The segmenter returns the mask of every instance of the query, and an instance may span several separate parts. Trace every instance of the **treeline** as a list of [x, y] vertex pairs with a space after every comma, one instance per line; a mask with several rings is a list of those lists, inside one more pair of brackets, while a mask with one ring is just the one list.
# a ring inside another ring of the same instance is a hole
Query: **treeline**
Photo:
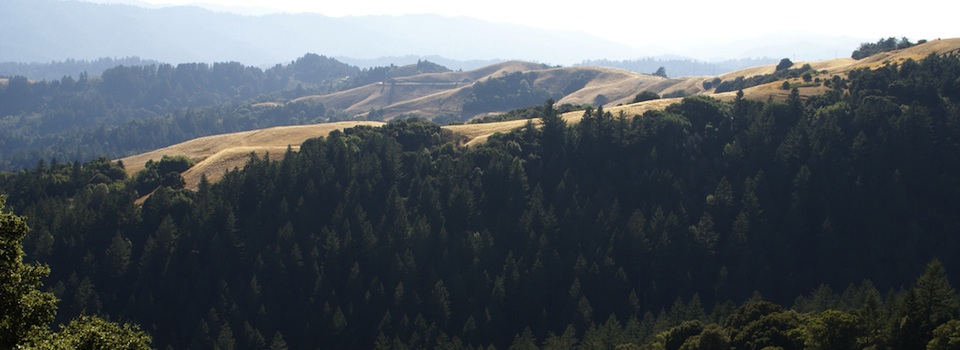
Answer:
[[248, 107], [259, 101], [288, 101], [304, 95], [326, 93], [351, 88], [378, 80], [429, 72], [441, 72], [447, 69], [424, 60], [413, 66], [360, 69], [324, 56], [308, 54], [290, 63], [263, 70], [234, 62], [209, 64], [199, 63], [173, 65], [157, 64], [134, 66], [118, 66], [108, 69], [99, 78], [82, 74], [78, 77], [67, 76], [51, 81], [31, 81], [21, 76], [12, 77], [6, 84], [0, 84], [0, 169], [15, 170], [35, 166], [40, 159], [90, 160], [100, 156], [119, 157], [165, 146], [200, 136], [282, 125], [339, 120], [349, 117], [318, 104], [298, 103], [269, 108]]
[[183, 109], [240, 102], [298, 87], [324, 92], [330, 91], [340, 78], [358, 74], [359, 69], [323, 56], [308, 54], [287, 65], [278, 65], [266, 70], [231, 62], [209, 64], [203, 63], [166, 64], [134, 66], [117, 66], [103, 72], [98, 79], [82, 74], [78, 77], [67, 76], [57, 80], [29, 82], [25, 77], [12, 77], [7, 85], [0, 88], [0, 115], [7, 116], [42, 115], [47, 127], [44, 131], [56, 131], [70, 128], [104, 124], [111, 125], [145, 115], [155, 116]]
[[[795, 90], [786, 101], [717, 100], [701, 95], [641, 116], [614, 115], [600, 108], [586, 110], [580, 123], [567, 126], [549, 102], [540, 111], [541, 124], [493, 137], [483, 146], [462, 148], [434, 123], [400, 120], [380, 128], [358, 127], [304, 142], [298, 153], [251, 158], [243, 170], [230, 171], [218, 184], [202, 181], [196, 192], [161, 186], [139, 207], [136, 184], [106, 158], [90, 163], [58, 163], [0, 176], [0, 190], [9, 194], [8, 206], [28, 218], [33, 231], [24, 242], [28, 258], [51, 264], [50, 289], [61, 301], [61, 315], [94, 314], [141, 324], [160, 348], [264, 348], [268, 346], [351, 348], [500, 348], [515, 347], [580, 348], [704, 345], [707, 341], [734, 346], [830, 347], [854, 339], [856, 347], [919, 348], [956, 331], [957, 300], [944, 271], [960, 271], [960, 258], [954, 252], [960, 220], [960, 108], [960, 60], [955, 56], [930, 56], [922, 60], [852, 72], [846, 85], [803, 100]], [[837, 343], [817, 343], [833, 339], [819, 335], [837, 329]]]
[[428, 73], [442, 73], [452, 71], [443, 66], [428, 61], [418, 60], [415, 65], [399, 66], [392, 65], [380, 67], [375, 67], [363, 70], [354, 77], [350, 77], [350, 86], [355, 87], [380, 82], [389, 82], [391, 79], [396, 78]]
[[[510, 72], [498, 77], [490, 78], [475, 83], [462, 107], [462, 116], [468, 117], [487, 112], [509, 109], [517, 109], [536, 105], [548, 99], [562, 97], [556, 96], [546, 89], [534, 84], [537, 77], [537, 72]], [[583, 80], [583, 85], [589, 80]]]
[[104, 71], [117, 66], [142, 66], [157, 65], [161, 62], [135, 57], [113, 58], [106, 57], [93, 60], [81, 60], [69, 59], [62, 61], [56, 61], [44, 63], [0, 62], [0, 76], [7, 77], [22, 76], [28, 79], [37, 81], [44, 80], [48, 81], [59, 80], [67, 76], [77, 78], [84, 74], [91, 76], [100, 76]]
[[738, 76], [733, 80], [722, 80], [718, 78], [708, 82], [703, 82], [703, 87], [708, 90], [714, 88], [716, 93], [736, 91], [785, 79], [802, 77], [805, 82], [811, 82], [814, 75], [820, 74], [808, 64], [805, 64], [799, 68], [789, 68], [794, 65], [789, 59], [783, 58], [774, 73], [757, 75], [749, 77]]
[[907, 37], [900, 38], [891, 37], [884, 39], [882, 38], [875, 43], [863, 43], [851, 54], [851, 58], [859, 60], [879, 53], [908, 48], [918, 44], [922, 44], [927, 42], [927, 40], [920, 40], [916, 43], [911, 42]]
[[71, 130], [45, 135], [31, 135], [11, 130], [0, 130], [0, 149], [5, 149], [0, 160], [0, 169], [23, 169], [37, 166], [38, 162], [50, 160], [73, 160], [94, 159], [101, 156], [116, 158], [157, 149], [198, 137], [278, 126], [346, 120], [352, 117], [341, 111], [326, 108], [323, 104], [312, 102], [297, 102], [278, 105], [253, 106], [233, 104], [181, 110], [161, 116], [141, 118], [111, 127], [102, 125], [88, 130]]
[[613, 317], [590, 328], [579, 338], [570, 327], [561, 334], [552, 334], [541, 342], [528, 332], [516, 336], [510, 348], [570, 349], [574, 348], [597, 349], [623, 348], [642, 349], [843, 349], [953, 349], [960, 334], [960, 322], [957, 318], [958, 296], [949, 281], [942, 264], [934, 259], [911, 287], [883, 295], [868, 279], [858, 284], [852, 283], [841, 293], [835, 293], [828, 285], [822, 285], [809, 294], [798, 297], [789, 308], [766, 300], [758, 292], [739, 305], [729, 302], [718, 305], [708, 312], [696, 294], [687, 301], [678, 298], [668, 309], [664, 309], [654, 319], [648, 314], [642, 321], [632, 318], [624, 323]]
[[[549, 106], [542, 104], [530, 107], [511, 110], [505, 113], [485, 116], [480, 118], [470, 120], [468, 124], [478, 124], [499, 122], [526, 119], [537, 119], [542, 117], [546, 111], [552, 111], [561, 114], [569, 112], [585, 110], [590, 105], [577, 105], [566, 103], [565, 104], [554, 106]], [[436, 122], [436, 118], [432, 121]]]

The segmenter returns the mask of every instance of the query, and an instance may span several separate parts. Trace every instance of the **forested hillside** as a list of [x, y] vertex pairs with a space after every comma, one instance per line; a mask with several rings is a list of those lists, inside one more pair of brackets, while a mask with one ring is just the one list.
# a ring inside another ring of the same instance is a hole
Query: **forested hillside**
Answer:
[[53, 80], [34, 81], [22, 76], [0, 79], [0, 170], [18, 170], [36, 166], [41, 161], [89, 161], [103, 155], [115, 159], [164, 147], [198, 137], [273, 127], [341, 121], [384, 120], [417, 116], [445, 123], [460, 123], [479, 116], [535, 106], [550, 98], [577, 104], [628, 103], [638, 89], [689, 89], [701, 91], [699, 84], [606, 68], [588, 67], [565, 68], [515, 61], [506, 62], [466, 72], [455, 72], [429, 61], [421, 61], [405, 66], [389, 66], [360, 69], [324, 56], [308, 54], [285, 65], [279, 64], [265, 70], [235, 62], [178, 64], [120, 65], [106, 70], [99, 76], [66, 76]]
[[[235, 62], [178, 64], [120, 65], [106, 70], [98, 78], [84, 74], [51, 80], [32, 81], [17, 75], [0, 84], [0, 170], [14, 170], [37, 166], [38, 161], [51, 159], [88, 161], [103, 156], [117, 158], [166, 146], [197, 137], [283, 125], [292, 125], [348, 119], [354, 117], [318, 103], [283, 103], [305, 95], [329, 93], [396, 77], [450, 71], [426, 60], [410, 66], [395, 66], [361, 69], [324, 56], [307, 54], [294, 61], [264, 70]], [[272, 102], [258, 107], [257, 102]]]
[[25, 239], [26, 258], [49, 264], [52, 272], [46, 284], [61, 301], [60, 315], [94, 314], [140, 325], [160, 348], [503, 348], [700, 348], [916, 348], [946, 346], [959, 330], [958, 299], [946, 276], [960, 270], [957, 254], [960, 209], [960, 58], [932, 55], [922, 60], [854, 72], [823, 95], [802, 99], [796, 91], [785, 102], [738, 99], [726, 103], [701, 95], [641, 116], [617, 115], [589, 107], [578, 124], [567, 125], [549, 103], [539, 110], [542, 127], [529, 126], [476, 147], [462, 148], [430, 122], [403, 119], [380, 128], [357, 127], [305, 142], [298, 153], [255, 158], [214, 184], [203, 182], [195, 192], [161, 185], [141, 206], [135, 205], [137, 180], [106, 158], [87, 163], [52, 163], [17, 172], [0, 173], [0, 190], [8, 195], [7, 206], [26, 217], [33, 230]]
[[128, 66], [147, 65], [155, 65], [160, 63], [152, 60], [142, 59], [138, 57], [127, 57], [117, 59], [106, 57], [93, 60], [81, 60], [69, 59], [62, 61], [57, 61], [42, 63], [0, 62], [0, 76], [10, 77], [15, 76], [23, 76], [29, 79], [36, 80], [59, 80], [65, 76], [78, 77], [82, 74], [86, 74], [90, 76], [100, 76], [102, 72], [120, 65]]

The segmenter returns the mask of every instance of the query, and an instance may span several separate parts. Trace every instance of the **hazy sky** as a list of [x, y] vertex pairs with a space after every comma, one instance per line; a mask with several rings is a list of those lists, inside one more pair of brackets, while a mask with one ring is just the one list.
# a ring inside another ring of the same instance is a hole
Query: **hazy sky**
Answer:
[[821, 34], [877, 40], [882, 37], [906, 36], [913, 40], [960, 37], [960, 27], [955, 22], [960, 9], [960, 2], [939, 0], [915, 0], [906, 2], [821, 0], [783, 1], [737, 0], [640, 1], [602, 0], [576, 1], [551, 1], [488, 0], [467, 2], [443, 0], [332, 0], [310, 1], [286, 0], [138, 0], [153, 4], [204, 4], [258, 9], [246, 13], [262, 13], [266, 10], [295, 13], [310, 12], [333, 16], [366, 15], [390, 15], [432, 13], [447, 16], [469, 16], [486, 20], [517, 23], [533, 27], [581, 31], [637, 47], [657, 45], [669, 48], [737, 40], [787, 32]]

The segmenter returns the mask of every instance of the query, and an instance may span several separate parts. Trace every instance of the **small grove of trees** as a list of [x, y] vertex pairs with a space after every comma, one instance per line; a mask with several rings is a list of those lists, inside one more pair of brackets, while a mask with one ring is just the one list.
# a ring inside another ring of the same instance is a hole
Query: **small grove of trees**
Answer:
[[136, 326], [126, 324], [122, 325], [91, 316], [81, 316], [71, 321], [58, 332], [53, 332], [48, 325], [56, 315], [58, 301], [52, 292], [43, 292], [41, 279], [45, 278], [50, 272], [49, 266], [36, 264], [27, 264], [23, 262], [25, 254], [22, 248], [22, 239], [30, 231], [23, 217], [3, 212], [6, 196], [0, 194], [0, 348], [9, 349], [20, 347], [42, 349], [150, 349], [151, 338]]
[[148, 160], [144, 168], [135, 175], [134, 180], [137, 191], [142, 195], [149, 193], [160, 186], [164, 186], [176, 189], [184, 188], [185, 182], [181, 175], [185, 171], [195, 164], [192, 160], [184, 156], [170, 156], [164, 155], [159, 162]]
[[775, 71], [780, 71], [788, 69], [793, 66], [793, 62], [788, 58], [783, 58], [778, 64], [775, 69]]
[[660, 99], [661, 97], [657, 94], [654, 92], [648, 91], [646, 90], [641, 92], [636, 95], [632, 102], [637, 103], [652, 100]]
[[871, 56], [878, 53], [908, 48], [918, 44], [922, 44], [926, 42], [926, 40], [919, 40], [916, 44], [911, 42], [906, 36], [899, 39], [892, 37], [884, 39], [882, 38], [875, 43], [862, 43], [859, 48], [852, 52], [851, 57], [857, 60]]
[[787, 58], [783, 58], [777, 66], [774, 73], [770, 74], [758, 75], [746, 78], [741, 75], [733, 80], [721, 81], [714, 80], [710, 85], [716, 88], [715, 93], [734, 91], [744, 89], [755, 86], [769, 83], [786, 78], [797, 78], [802, 76], [806, 82], [808, 75], [811, 80], [815, 74], [819, 74], [811, 65], [805, 64], [799, 68], [791, 68], [794, 63]]
[[462, 116], [468, 118], [477, 114], [510, 108], [510, 109], [534, 106], [548, 99], [560, 96], [554, 96], [547, 90], [532, 83], [536, 80], [537, 74], [533, 72], [510, 72], [498, 77], [487, 79], [474, 84], [470, 94], [466, 99], [462, 108]]
[[660, 66], [653, 74], [652, 72], [653, 75], [665, 78], [668, 78], [665, 67]]
[[[483, 117], [470, 120], [467, 124], [477, 124], [498, 122], [525, 119], [533, 119], [542, 118], [546, 112], [555, 112], [561, 114], [573, 111], [580, 111], [586, 109], [589, 105], [574, 104], [566, 103], [555, 106], [552, 99], [546, 104], [541, 104], [530, 107], [514, 109], [502, 114], [488, 115]], [[432, 121], [436, 123], [440, 124], [435, 117]]]

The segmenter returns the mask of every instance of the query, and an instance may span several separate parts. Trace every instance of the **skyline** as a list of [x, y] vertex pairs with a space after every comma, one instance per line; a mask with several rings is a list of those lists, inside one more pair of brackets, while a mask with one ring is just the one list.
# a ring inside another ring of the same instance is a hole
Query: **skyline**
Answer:
[[[591, 9], [573, 6], [542, 6], [537, 3], [500, 0], [488, 0], [481, 6], [463, 6], [463, 3], [433, 0], [396, 1], [368, 0], [310, 2], [289, 0], [127, 0], [126, 3], [140, 3], [152, 6], [191, 5], [222, 11], [252, 15], [276, 13], [313, 13], [333, 17], [380, 15], [432, 14], [448, 17], [470, 17], [493, 22], [503, 22], [538, 28], [582, 32], [637, 48], [660, 48], [676, 54], [683, 54], [696, 47], [760, 38], [775, 42], [779, 38], [800, 38], [813, 35], [872, 41], [888, 37], [906, 37], [912, 40], [960, 37], [960, 27], [951, 24], [960, 4], [920, 0], [911, 2], [911, 7], [924, 12], [922, 16], [883, 6], [864, 6], [855, 3], [820, 0], [805, 1], [803, 6], [771, 6], [769, 2], [750, 0], [733, 2], [695, 1], [684, 3], [684, 9], [677, 9], [675, 3], [625, 3], [611, 0], [596, 0], [591, 2]], [[119, 0], [87, 0], [102, 3], [117, 3]]]

